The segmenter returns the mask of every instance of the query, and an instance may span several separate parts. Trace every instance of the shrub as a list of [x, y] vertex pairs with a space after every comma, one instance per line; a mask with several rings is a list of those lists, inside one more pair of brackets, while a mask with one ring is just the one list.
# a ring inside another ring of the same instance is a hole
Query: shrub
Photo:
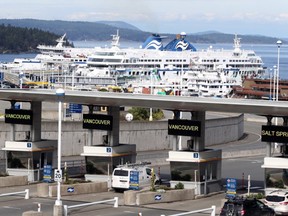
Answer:
[[175, 189], [184, 189], [184, 184], [180, 182], [179, 182], [175, 185]]

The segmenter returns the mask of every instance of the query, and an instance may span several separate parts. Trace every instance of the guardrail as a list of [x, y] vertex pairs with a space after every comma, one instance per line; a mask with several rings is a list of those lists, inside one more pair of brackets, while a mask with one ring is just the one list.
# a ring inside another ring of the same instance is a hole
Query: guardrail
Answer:
[[[209, 211], [213, 211], [211, 212], [211, 216], [215, 216], [216, 214], [216, 206], [211, 206], [213, 207], [209, 208], [198, 210], [188, 212], [176, 214], [170, 215], [168, 216], [179, 216], [188, 215], [196, 213], [200, 213]], [[162, 215], [160, 216], [164, 216], [166, 215]], [[142, 214], [140, 215], [142, 216]]]
[[0, 197], [9, 196], [20, 194], [26, 193], [25, 194], [25, 199], [29, 199], [29, 189], [25, 189], [24, 191], [16, 192], [6, 193], [4, 194], [0, 194]]
[[94, 202], [81, 204], [68, 206], [66, 205], [63, 206], [64, 210], [64, 216], [67, 216], [68, 214], [68, 209], [76, 208], [81, 207], [93, 205], [105, 203], [110, 202], [114, 202], [114, 206], [112, 207], [117, 208], [118, 208], [118, 197], [114, 197], [113, 199], [106, 200]]

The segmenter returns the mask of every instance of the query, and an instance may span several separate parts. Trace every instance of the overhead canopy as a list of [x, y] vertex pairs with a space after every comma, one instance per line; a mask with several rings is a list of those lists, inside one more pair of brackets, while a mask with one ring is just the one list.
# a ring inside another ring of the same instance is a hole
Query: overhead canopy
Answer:
[[[76, 103], [86, 105], [113, 106], [148, 107], [170, 110], [191, 111], [210, 111], [221, 112], [244, 113], [248, 113], [261, 115], [282, 116], [288, 116], [288, 102], [282, 101], [255, 100], [251, 99], [241, 99], [219, 98], [186, 97], [181, 96], [151, 95], [103, 92], [91, 91], [77, 91], [65, 90], [65, 97], [61, 97], [62, 101], [68, 103]], [[4, 89], [0, 91], [0, 100], [16, 101], [23, 102], [39, 101], [46, 102], [58, 102], [60, 97], [56, 95], [56, 89]]]

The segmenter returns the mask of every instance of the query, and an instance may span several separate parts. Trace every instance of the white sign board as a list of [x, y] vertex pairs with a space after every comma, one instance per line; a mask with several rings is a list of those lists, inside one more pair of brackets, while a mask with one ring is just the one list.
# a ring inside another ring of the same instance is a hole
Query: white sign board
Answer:
[[60, 170], [56, 169], [54, 173], [54, 181], [61, 182], [62, 182], [62, 170]]

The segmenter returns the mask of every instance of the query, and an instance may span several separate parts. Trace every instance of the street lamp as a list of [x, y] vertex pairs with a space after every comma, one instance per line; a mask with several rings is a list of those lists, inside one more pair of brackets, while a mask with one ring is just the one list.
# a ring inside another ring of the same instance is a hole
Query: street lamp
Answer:
[[[150, 71], [150, 95], [153, 95], [153, 82], [152, 84], [153, 72], [155, 70], [151, 70], [153, 71]], [[153, 110], [150, 106], [149, 119], [149, 121], [153, 121]]]
[[21, 70], [19, 74], [20, 82], [20, 89], [22, 89], [23, 85], [23, 80], [24, 74]]
[[278, 101], [279, 89], [279, 73], [280, 69], [279, 65], [280, 57], [280, 46], [282, 45], [282, 41], [280, 40], [278, 40], [277, 43], [278, 50], [278, 54], [277, 61], [278, 59], [277, 64], [277, 76], [276, 91], [276, 101]]
[[272, 100], [275, 101], [276, 95], [275, 97], [276, 93], [276, 77], [277, 67], [275, 64], [273, 67], [273, 93]]
[[65, 93], [64, 89], [57, 89], [56, 92], [56, 94], [58, 98], [58, 167], [56, 173], [57, 171], [58, 175], [55, 179], [55, 174], [53, 178], [57, 181], [57, 199], [55, 202], [55, 206], [62, 206], [61, 195], [61, 183], [62, 179], [61, 164], [61, 132], [62, 114], [62, 101], [65, 95]]

